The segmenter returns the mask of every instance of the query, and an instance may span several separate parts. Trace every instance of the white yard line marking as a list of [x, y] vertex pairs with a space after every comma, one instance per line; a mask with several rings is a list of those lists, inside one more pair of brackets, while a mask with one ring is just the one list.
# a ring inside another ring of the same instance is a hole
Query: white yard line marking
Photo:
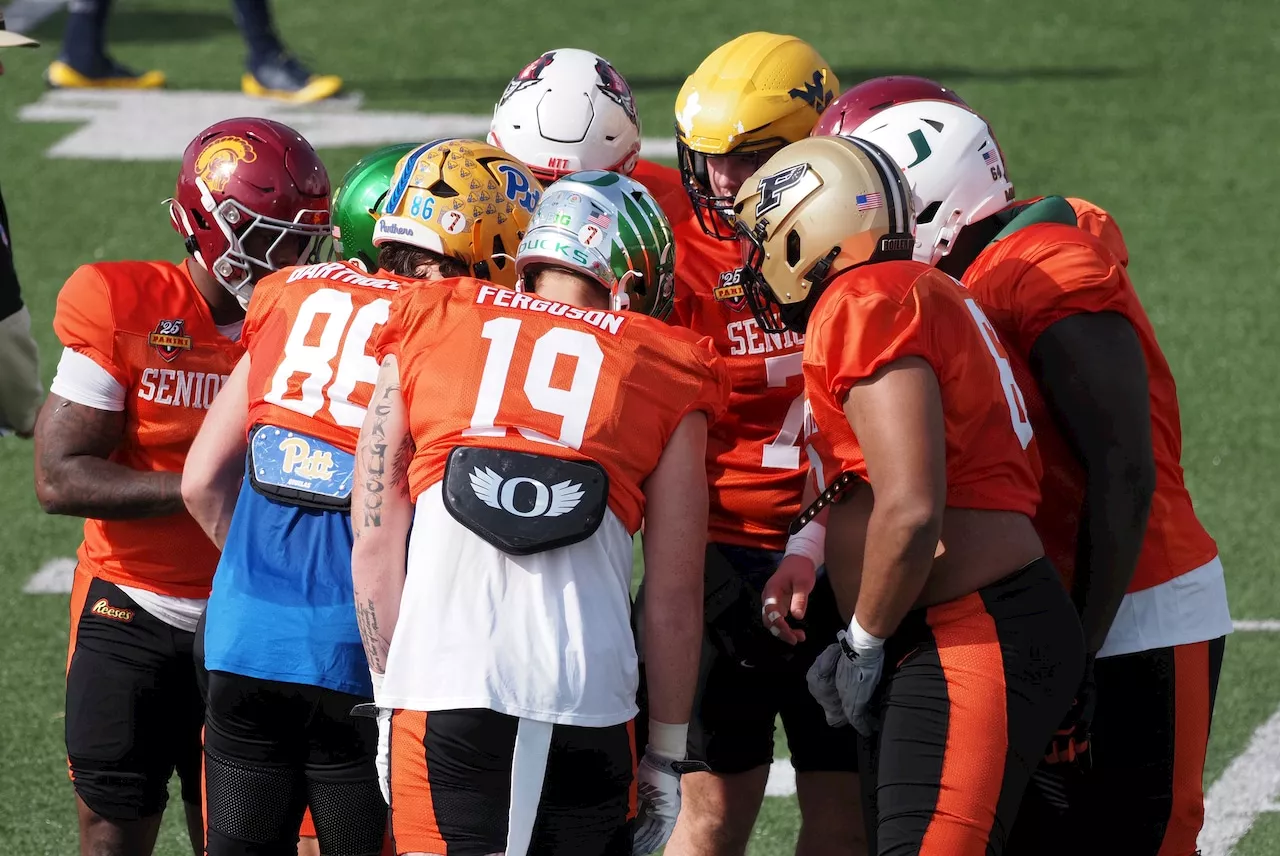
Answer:
[[766, 796], [777, 797], [786, 797], [794, 795], [796, 791], [796, 780], [795, 771], [789, 759], [782, 758], [773, 760], [770, 770], [765, 792]]
[[1280, 708], [1255, 731], [1246, 750], [1234, 759], [1206, 796], [1205, 824], [1197, 841], [1204, 856], [1229, 856], [1235, 846], [1247, 833], [1259, 814], [1278, 809], [1275, 800], [1280, 794]]
[[59, 558], [46, 561], [24, 586], [23, 591], [29, 594], [69, 594], [72, 589], [72, 582], [77, 561], [74, 557], [71, 558]]
[[1280, 620], [1272, 619], [1265, 619], [1261, 620], [1233, 620], [1233, 627], [1236, 631], [1253, 632], [1280, 632]]

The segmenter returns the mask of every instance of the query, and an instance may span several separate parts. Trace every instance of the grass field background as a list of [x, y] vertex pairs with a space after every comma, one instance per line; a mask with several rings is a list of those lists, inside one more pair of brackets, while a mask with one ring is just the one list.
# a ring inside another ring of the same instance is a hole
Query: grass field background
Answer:
[[[656, 0], [610, 11], [610, 4], [572, 0], [548, 4], [312, 0], [277, 4], [281, 33], [317, 70], [341, 74], [369, 108], [487, 114], [510, 76], [538, 53], [554, 47], [582, 47], [609, 56], [636, 91], [646, 136], [669, 134], [674, 97], [684, 77], [717, 45], [747, 30], [789, 31], [818, 45], [846, 87], [872, 75], [923, 73], [955, 88], [995, 126], [1020, 195], [1059, 193], [1089, 198], [1114, 213], [1131, 246], [1131, 271], [1179, 384], [1187, 479], [1202, 518], [1220, 543], [1236, 619], [1280, 619], [1275, 526], [1280, 513], [1280, 397], [1275, 393], [1280, 295], [1275, 252], [1280, 192], [1276, 142], [1280, 131], [1280, 5], [1257, 0], [1077, 0], [1073, 3], [907, 0], [888, 5], [839, 2]], [[76, 265], [93, 259], [180, 258], [181, 246], [160, 203], [172, 191], [176, 164], [47, 159], [44, 152], [75, 126], [18, 123], [16, 111], [42, 96], [40, 73], [56, 53], [63, 18], [54, 15], [34, 32], [46, 45], [35, 51], [6, 50], [0, 88], [0, 181], [9, 208], [13, 243], [49, 379], [60, 353], [50, 326], [57, 289]], [[22, 585], [43, 562], [74, 554], [80, 522], [41, 515], [31, 489], [31, 444], [10, 437], [0, 441], [0, 593], [6, 607], [0, 632], [0, 851], [8, 855], [75, 853], [75, 817], [65, 769], [61, 710], [67, 628], [66, 597], [22, 594]], [[244, 51], [226, 4], [193, 0], [120, 1], [112, 25], [112, 47], [122, 62], [168, 71], [171, 89], [236, 89]], [[1239, 632], [1228, 643], [1206, 781], [1213, 783], [1280, 703], [1280, 634]], [[765, 856], [790, 852], [798, 820], [791, 799], [770, 799], [750, 852]], [[1280, 853], [1280, 819], [1264, 814], [1234, 851], [1252, 856]], [[157, 853], [186, 854], [176, 811], [170, 813]], [[336, 181], [362, 150], [323, 151]]]

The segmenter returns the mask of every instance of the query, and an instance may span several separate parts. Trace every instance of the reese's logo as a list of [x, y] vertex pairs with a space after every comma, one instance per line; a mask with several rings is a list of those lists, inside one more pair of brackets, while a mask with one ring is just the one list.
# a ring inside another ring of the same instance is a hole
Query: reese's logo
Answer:
[[134, 610], [120, 607], [115, 607], [109, 604], [108, 600], [104, 597], [96, 601], [91, 608], [91, 613], [101, 617], [125, 623], [131, 622], [134, 617]]

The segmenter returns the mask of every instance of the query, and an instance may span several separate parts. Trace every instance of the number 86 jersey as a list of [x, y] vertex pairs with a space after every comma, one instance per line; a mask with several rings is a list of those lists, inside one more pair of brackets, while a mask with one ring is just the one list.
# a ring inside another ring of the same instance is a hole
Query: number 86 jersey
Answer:
[[931, 366], [940, 388], [945, 426], [946, 503], [948, 507], [1013, 511], [1033, 516], [1039, 500], [1038, 475], [1040, 465], [1023, 397], [1005, 352], [984, 312], [959, 283], [937, 270], [914, 261], [892, 261], [858, 267], [837, 278], [820, 297], [808, 322], [803, 365], [807, 400], [818, 432], [806, 438], [818, 456], [813, 471], [820, 485], [828, 484], [843, 471], [870, 481], [862, 450], [842, 408], [851, 387], [906, 356], [922, 358]]
[[443, 478], [447, 456], [456, 446], [476, 446], [600, 463], [609, 476], [608, 506], [633, 535], [639, 528], [644, 514], [643, 483], [654, 469], [669, 437], [686, 414], [701, 410], [712, 424], [726, 408], [729, 386], [727, 371], [709, 339], [630, 311], [585, 310], [463, 277], [405, 291], [396, 299], [378, 346], [379, 356], [396, 355], [415, 451], [409, 472], [410, 492], [414, 500]]
[[263, 279], [255, 288], [242, 333], [250, 360], [248, 428], [263, 423], [302, 433], [353, 453], [378, 372], [378, 362], [374, 355], [376, 339], [388, 317], [392, 299], [401, 288], [421, 286], [420, 282], [381, 272], [373, 276], [348, 263], [330, 262], [286, 269]]

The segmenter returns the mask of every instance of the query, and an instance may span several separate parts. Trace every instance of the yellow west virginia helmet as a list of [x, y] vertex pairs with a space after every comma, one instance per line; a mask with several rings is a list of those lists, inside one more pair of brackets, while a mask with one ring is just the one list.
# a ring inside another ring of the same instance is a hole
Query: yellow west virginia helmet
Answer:
[[783, 148], [741, 185], [735, 206], [735, 224], [742, 250], [744, 296], [761, 329], [778, 334], [788, 329], [804, 332], [810, 312], [834, 275], [864, 264], [911, 258], [914, 247], [915, 210], [911, 190], [900, 168], [880, 146], [854, 137], [809, 137]]
[[514, 256], [542, 193], [542, 186], [525, 165], [495, 146], [472, 140], [444, 139], [418, 146], [400, 160], [391, 179], [391, 186], [379, 210], [373, 236], [374, 247], [393, 242], [410, 245], [463, 262], [472, 275], [508, 287], [516, 286]]
[[796, 37], [763, 32], [747, 33], [719, 47], [687, 78], [674, 105], [680, 169], [685, 186], [704, 231], [722, 239], [732, 238], [732, 226], [722, 218], [732, 210], [733, 196], [714, 196], [708, 181], [706, 158], [730, 154], [755, 155], [757, 167], [782, 146], [807, 137], [821, 114], [839, 93], [839, 83], [832, 69], [811, 45]]

